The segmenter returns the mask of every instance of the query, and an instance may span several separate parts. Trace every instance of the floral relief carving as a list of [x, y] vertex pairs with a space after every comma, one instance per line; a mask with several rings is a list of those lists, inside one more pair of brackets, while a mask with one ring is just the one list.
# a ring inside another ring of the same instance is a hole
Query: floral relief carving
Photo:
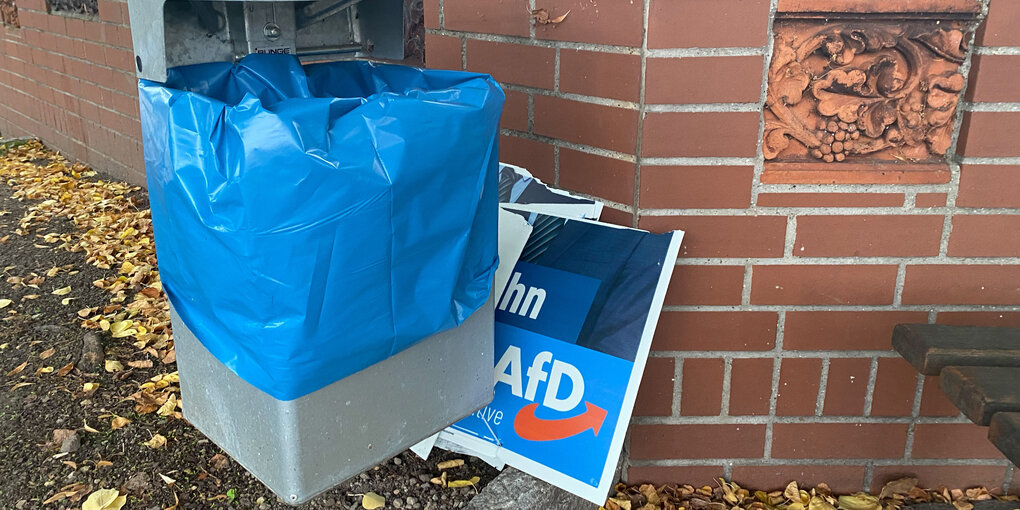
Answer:
[[953, 22], [919, 21], [867, 21], [824, 24], [816, 21], [777, 21], [774, 53], [770, 68], [766, 104], [763, 152], [766, 160], [796, 162], [863, 162], [875, 160], [910, 163], [941, 161], [950, 147], [957, 107], [966, 78], [957, 69], [966, 57], [968, 33]]

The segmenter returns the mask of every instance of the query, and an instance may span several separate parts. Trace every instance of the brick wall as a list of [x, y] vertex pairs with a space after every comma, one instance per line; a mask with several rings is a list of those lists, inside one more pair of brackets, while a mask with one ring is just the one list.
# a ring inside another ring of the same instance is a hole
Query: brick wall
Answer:
[[144, 175], [135, 73], [126, 2], [99, 0], [99, 16], [79, 16], [62, 13], [49, 14], [45, 0], [16, 0], [21, 28], [0, 24], [0, 133], [5, 137], [30, 135], [39, 137], [71, 158], [83, 161], [100, 170], [135, 183], [143, 183]]
[[[506, 86], [507, 102], [503, 120], [501, 159], [527, 167], [545, 180], [607, 201], [606, 220], [656, 231], [679, 228], [689, 231], [654, 343], [629, 442], [628, 480], [706, 482], [717, 475], [766, 489], [795, 478], [807, 484], [824, 480], [840, 491], [875, 487], [898, 474], [915, 473], [924, 484], [1011, 486], [1015, 470], [984, 439], [985, 431], [961, 418], [938, 390], [937, 380], [919, 377], [889, 349], [890, 328], [899, 321], [1020, 326], [1020, 159], [1020, 0], [993, 0], [974, 49], [958, 146], [946, 184], [901, 185], [763, 184], [760, 139], [765, 73], [771, 54], [771, 21], [775, 0], [425, 0], [427, 65], [491, 73]], [[48, 14], [43, 0], [17, 0], [21, 29], [0, 25], [0, 131], [4, 136], [35, 135], [74, 158], [132, 182], [144, 181], [126, 3], [100, 0], [98, 18]], [[555, 16], [571, 11], [560, 25], [533, 26], [528, 11], [540, 6]]]
[[[874, 489], [892, 477], [913, 472], [925, 484], [976, 485], [1009, 488], [1015, 470], [985, 439], [986, 429], [969, 424], [940, 393], [937, 380], [920, 377], [889, 348], [892, 326], [903, 321], [1020, 326], [1020, 67], [1020, 0], [995, 0], [977, 37], [968, 89], [958, 151], [946, 184], [763, 184], [760, 136], [775, 3], [768, 0], [426, 0], [426, 65], [491, 73], [507, 90], [500, 159], [524, 166], [548, 182], [606, 200], [608, 221], [658, 231], [679, 228], [687, 232], [640, 393], [629, 440], [628, 481], [707, 483], [721, 475], [743, 484], [773, 489], [794, 478], [806, 483], [825, 481], [838, 490]], [[570, 11], [561, 25], [530, 24], [529, 9], [545, 8], [553, 18]]]

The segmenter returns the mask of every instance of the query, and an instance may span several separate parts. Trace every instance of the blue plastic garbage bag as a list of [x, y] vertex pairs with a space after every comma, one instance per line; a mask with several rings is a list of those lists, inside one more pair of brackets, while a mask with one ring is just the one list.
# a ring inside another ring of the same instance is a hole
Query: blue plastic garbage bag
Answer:
[[488, 75], [356, 62], [338, 62], [303, 66], [291, 55], [251, 55], [238, 64], [212, 63], [171, 69], [166, 85], [142, 80], [139, 85], [146, 170], [161, 280], [174, 308], [211, 353], [243, 379], [281, 401], [311, 393], [383, 359], [432, 334], [457, 326], [487, 301], [496, 264], [498, 129], [504, 94]]

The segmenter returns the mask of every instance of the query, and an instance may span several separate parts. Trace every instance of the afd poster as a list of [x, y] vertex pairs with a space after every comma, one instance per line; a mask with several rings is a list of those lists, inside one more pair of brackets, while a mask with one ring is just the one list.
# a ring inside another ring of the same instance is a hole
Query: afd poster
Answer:
[[452, 443], [495, 464], [508, 464], [601, 505], [615, 481], [616, 469], [653, 334], [683, 233], [656, 234], [593, 222], [517, 210], [533, 228], [506, 284], [497, 296], [494, 382], [495, 398], [491, 404], [446, 429], [439, 437], [440, 443]]

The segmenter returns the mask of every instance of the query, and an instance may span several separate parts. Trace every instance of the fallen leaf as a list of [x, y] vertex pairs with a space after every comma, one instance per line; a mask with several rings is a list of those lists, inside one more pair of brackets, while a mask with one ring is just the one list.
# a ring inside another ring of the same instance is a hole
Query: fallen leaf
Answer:
[[10, 371], [5, 375], [10, 376], [15, 375], [17, 374], [24, 370], [27, 366], [27, 360]]
[[40, 353], [39, 357], [44, 360], [54, 355], [55, 353], [55, 348], [52, 347]]
[[913, 477], [907, 477], [888, 482], [883, 487], [878, 497], [880, 499], [884, 499], [890, 497], [895, 494], [907, 494], [917, 486], [918, 479]]
[[225, 455], [218, 453], [211, 458], [209, 462], [211, 467], [214, 471], [222, 469], [228, 466], [229, 460]]
[[562, 23], [570, 12], [568, 11], [562, 15], [554, 18], [552, 18], [547, 10], [543, 8], [539, 8], [531, 11], [531, 18], [538, 24], [544, 25], [547, 24], [557, 24]]
[[119, 371], [124, 370], [124, 366], [120, 361], [107, 359], [104, 364], [105, 371], [110, 373], [114, 373]]
[[148, 442], [144, 443], [147, 446], [152, 449], [158, 449], [164, 446], [167, 441], [165, 437], [159, 434], [155, 434]]
[[13, 301], [9, 299], [0, 299], [0, 309], [1, 309], [5, 308], [13, 303]]
[[99, 430], [95, 429], [88, 425], [86, 420], [84, 418], [83, 421], [83, 425], [82, 429], [87, 432], [97, 434], [99, 433]]
[[34, 384], [35, 383], [25, 382], [20, 382], [11, 387], [11, 391], [13, 391], [23, 387], [30, 386]]
[[63, 461], [60, 461], [64, 464], [70, 467], [74, 470], [77, 470], [77, 464], [72, 461], [67, 460]]
[[90, 393], [94, 391], [99, 388], [99, 383], [89, 382], [87, 382], [83, 384], [83, 391], [87, 393]]
[[158, 473], [159, 477], [169, 486], [175, 484], [176, 480], [168, 476], [161, 474], [163, 473]]
[[35, 374], [37, 376], [44, 374], [52, 373], [54, 371], [54, 367], [50, 366], [46, 366], [48, 367], [42, 367], [37, 370]]
[[111, 421], [111, 428], [115, 430], [122, 428], [126, 426], [131, 423], [131, 420], [123, 417], [115, 416]]
[[157, 414], [165, 417], [173, 414], [177, 404], [177, 400], [175, 395], [171, 394], [167, 399], [167, 401], [158, 409]]
[[796, 481], [791, 481], [784, 490], [783, 495], [788, 499], [795, 502], [799, 502], [801, 500], [800, 493], [798, 485]]
[[92, 493], [82, 505], [82, 510], [120, 510], [126, 503], [126, 496], [120, 495], [118, 489], [101, 489]]
[[97, 468], [104, 467], [109, 467], [113, 466], [113, 462], [105, 460], [101, 460], [95, 463], [95, 464]]
[[373, 510], [385, 507], [386, 499], [382, 496], [379, 495], [374, 492], [368, 492], [363, 495], [362, 503], [362, 507], [367, 510]]
[[75, 367], [73, 362], [65, 365], [58, 370], [55, 375], [59, 377], [63, 377], [67, 375]]
[[854, 493], [856, 494], [839, 496], [838, 501], [838, 508], [845, 510], [881, 510], [882, 506], [878, 498], [865, 493]]
[[139, 360], [135, 361], [131, 361], [126, 364], [133, 368], [150, 368], [154, 365], [151, 360]]
[[78, 299], [76, 298], [65, 298], [61, 300], [61, 304], [64, 306], [68, 306], [72, 300]]
[[60, 296], [66, 295], [70, 293], [71, 291], [71, 287], [67, 286], [53, 291], [52, 294]]
[[456, 480], [448, 482], [447, 487], [454, 488], [458, 488], [472, 486], [476, 485], [480, 481], [479, 477], [475, 476], [467, 480]]
[[450, 469], [462, 466], [466, 463], [463, 459], [454, 459], [441, 462], [437, 463], [437, 468], [440, 470]]

